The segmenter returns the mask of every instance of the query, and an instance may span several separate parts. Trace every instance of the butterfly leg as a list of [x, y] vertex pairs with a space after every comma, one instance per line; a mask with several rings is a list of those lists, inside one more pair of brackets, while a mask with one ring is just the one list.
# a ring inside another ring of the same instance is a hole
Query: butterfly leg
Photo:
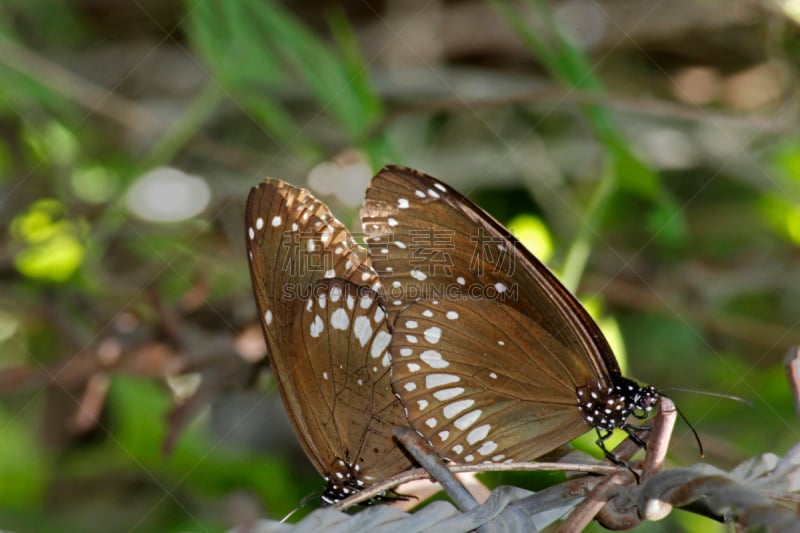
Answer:
[[640, 437], [634, 432], [639, 431], [650, 431], [651, 428], [648, 426], [638, 426], [626, 424], [621, 427], [628, 435], [629, 437], [636, 445], [645, 450], [647, 450], [646, 441]]
[[625, 468], [632, 473], [638, 485], [640, 482], [640, 477], [636, 471], [624, 460], [621, 459], [608, 450], [604, 442], [614, 433], [610, 430], [602, 430], [599, 428], [595, 428], [598, 435], [596, 443], [604, 453], [605, 457], [610, 461], [617, 465]]

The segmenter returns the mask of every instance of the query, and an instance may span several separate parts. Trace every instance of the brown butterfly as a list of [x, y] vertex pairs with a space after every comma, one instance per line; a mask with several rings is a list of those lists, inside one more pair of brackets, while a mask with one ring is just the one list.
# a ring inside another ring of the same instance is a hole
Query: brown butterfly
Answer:
[[272, 371], [295, 431], [308, 457], [328, 482], [321, 500], [326, 503], [333, 503], [411, 466], [411, 462], [392, 439], [392, 426], [407, 424], [402, 407], [392, 391], [389, 376], [391, 359], [388, 350], [391, 338], [385, 310], [377, 295], [380, 283], [365, 251], [356, 244], [347, 230], [331, 213], [328, 207], [304, 190], [280, 181], [267, 179], [252, 189], [247, 201], [245, 227], [251, 277]]

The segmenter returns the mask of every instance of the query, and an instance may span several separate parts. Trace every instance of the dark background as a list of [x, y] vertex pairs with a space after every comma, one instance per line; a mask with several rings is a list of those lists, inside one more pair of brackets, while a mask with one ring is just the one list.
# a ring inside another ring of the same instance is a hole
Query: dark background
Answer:
[[[782, 454], [799, 439], [797, 417], [782, 362], [787, 349], [800, 342], [800, 145], [797, 133], [798, 3], [760, 0], [572, 0], [560, 2], [400, 1], [346, 3], [237, 1], [6, 0], [0, 8], [0, 478], [0, 528], [27, 531], [219, 531], [256, 517], [281, 517], [323, 486], [297, 445], [268, 372], [254, 373], [252, 362], [264, 354], [244, 253], [243, 206], [249, 188], [267, 175], [310, 187], [354, 230], [365, 178], [388, 161], [421, 168], [467, 194], [515, 231], [587, 304], [611, 340], [628, 374], [660, 388], [680, 387], [742, 396], [754, 406], [680, 392], [669, 393], [700, 433], [709, 463], [725, 469], [761, 453]], [[699, 462], [697, 447], [685, 425], [678, 424], [670, 458], [675, 466]], [[642, 525], [640, 531], [714, 530], [714, 524], [677, 511], [668, 522]]]

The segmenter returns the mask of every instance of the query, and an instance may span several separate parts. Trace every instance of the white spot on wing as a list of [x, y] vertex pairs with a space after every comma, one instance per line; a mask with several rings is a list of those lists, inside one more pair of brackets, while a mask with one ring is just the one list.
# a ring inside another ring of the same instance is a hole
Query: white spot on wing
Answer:
[[484, 424], [472, 430], [467, 436], [467, 442], [472, 445], [486, 438], [491, 428], [491, 424]]
[[258, 217], [256, 221], [256, 228], [257, 230], [261, 230], [264, 226], [264, 221], [262, 217]]
[[425, 423], [428, 427], [433, 428], [437, 425], [437, 422], [435, 418], [430, 418], [426, 420]]
[[437, 388], [441, 386], [446, 385], [460, 381], [460, 379], [458, 376], [447, 374], [435, 373], [437, 374], [428, 374], [425, 379], [426, 379], [426, 388], [430, 389]]
[[375, 312], [374, 319], [375, 322], [378, 323], [382, 321], [385, 317], [385, 313], [383, 309], [380, 307], [378, 307]]
[[465, 430], [469, 427], [476, 422], [482, 413], [481, 409], [477, 409], [470, 412], [456, 420], [454, 424], [457, 428], [461, 430]]
[[506, 292], [507, 288], [505, 284], [501, 282], [497, 282], [494, 286], [498, 293], [502, 293]]
[[370, 321], [367, 317], [362, 316], [358, 316], [354, 322], [353, 332], [358, 340], [361, 347], [364, 347], [371, 338], [373, 331]]
[[253, 228], [251, 227], [248, 228], [248, 233], [250, 240], [253, 240], [255, 237], [255, 232]]
[[365, 310], [369, 308], [373, 301], [373, 300], [370, 295], [365, 295], [360, 298], [359, 304], [360, 308]]
[[332, 328], [338, 330], [346, 330], [349, 325], [349, 317], [347, 313], [343, 308], [338, 308], [340, 309], [336, 309], [330, 317], [330, 323]]
[[398, 207], [401, 209], [406, 209], [409, 207], [409, 203], [407, 199], [403, 198], [399, 198], [397, 201]]
[[441, 355], [438, 351], [432, 350], [424, 350], [420, 355], [420, 359], [430, 366], [432, 368], [436, 369], [440, 369], [445, 368], [449, 366], [449, 362], [443, 359]]
[[389, 345], [391, 339], [391, 335], [384, 330], [379, 330], [375, 336], [370, 350], [370, 354], [372, 358], [376, 358], [381, 357]]
[[315, 338], [319, 337], [324, 328], [324, 324], [319, 315], [316, 315], [314, 321], [310, 325], [310, 335]]
[[412, 382], [408, 382], [404, 385], [404, 389], [409, 392], [411, 392], [415, 390], [416, 388], [416, 384]]
[[[485, 456], [490, 454], [494, 452], [497, 448], [497, 444], [493, 441], [487, 441], [477, 450], [479, 454]], [[492, 459], [493, 461], [497, 461], [493, 458]], [[500, 456], [503, 457], [505, 456]]]
[[459, 387], [455, 387], [453, 388], [444, 389], [433, 392], [433, 396], [440, 401], [446, 401], [451, 399], [463, 393], [465, 388]]
[[427, 342], [434, 344], [438, 343], [441, 337], [441, 328], [434, 326], [429, 328], [424, 331], [424, 336]]
[[[472, 406], [475, 402], [471, 399], [466, 399], [451, 403], [445, 406], [443, 410], [443, 414], [449, 419], [451, 419], [463, 411], [467, 409]], [[458, 429], [466, 429], [460, 427]]]
[[424, 281], [428, 277], [427, 275], [417, 268], [410, 270], [410, 275], [411, 277], [420, 281]]
[[449, 437], [449, 431], [445, 431], [441, 431], [438, 435], [442, 442], [446, 441]]
[[412, 320], [407, 320], [405, 323], [405, 327], [410, 329], [414, 329], [418, 327], [418, 323], [416, 321]]
[[338, 302], [342, 295], [342, 291], [340, 287], [335, 285], [333, 286], [332, 286], [329, 292], [330, 296], [330, 301], [333, 302]]
[[387, 220], [388, 225], [391, 227], [395, 227], [398, 225], [398, 221], [395, 219], [391, 217], [390, 216]]
[[273, 315], [270, 309], [265, 312], [264, 319], [265, 317], [265, 322], [268, 326], [271, 325], [273, 319]]
[[407, 366], [410, 372], [416, 372], [420, 370], [421, 368], [422, 367], [418, 364], [416, 363], [408, 363]]
[[455, 320], [459, 318], [459, 314], [455, 311], [449, 311], [446, 313], [446, 317], [451, 320]]
[[274, 216], [271, 222], [271, 223], [273, 227], [277, 227], [281, 225], [282, 221], [282, 220], [281, 216], [277, 215], [275, 216]]

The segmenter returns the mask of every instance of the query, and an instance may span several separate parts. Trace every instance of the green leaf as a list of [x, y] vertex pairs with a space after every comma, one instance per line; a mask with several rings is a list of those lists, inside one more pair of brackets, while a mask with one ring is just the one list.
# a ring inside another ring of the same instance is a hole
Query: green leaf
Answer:
[[269, 7], [262, 4], [244, 1], [228, 2], [193, 0], [188, 4], [188, 10], [191, 15], [188, 24], [188, 35], [194, 47], [205, 60], [222, 83], [232, 89], [253, 84], [264, 86], [274, 86], [284, 78], [277, 58], [266, 45], [266, 38], [259, 27], [258, 17], [269, 16]]

